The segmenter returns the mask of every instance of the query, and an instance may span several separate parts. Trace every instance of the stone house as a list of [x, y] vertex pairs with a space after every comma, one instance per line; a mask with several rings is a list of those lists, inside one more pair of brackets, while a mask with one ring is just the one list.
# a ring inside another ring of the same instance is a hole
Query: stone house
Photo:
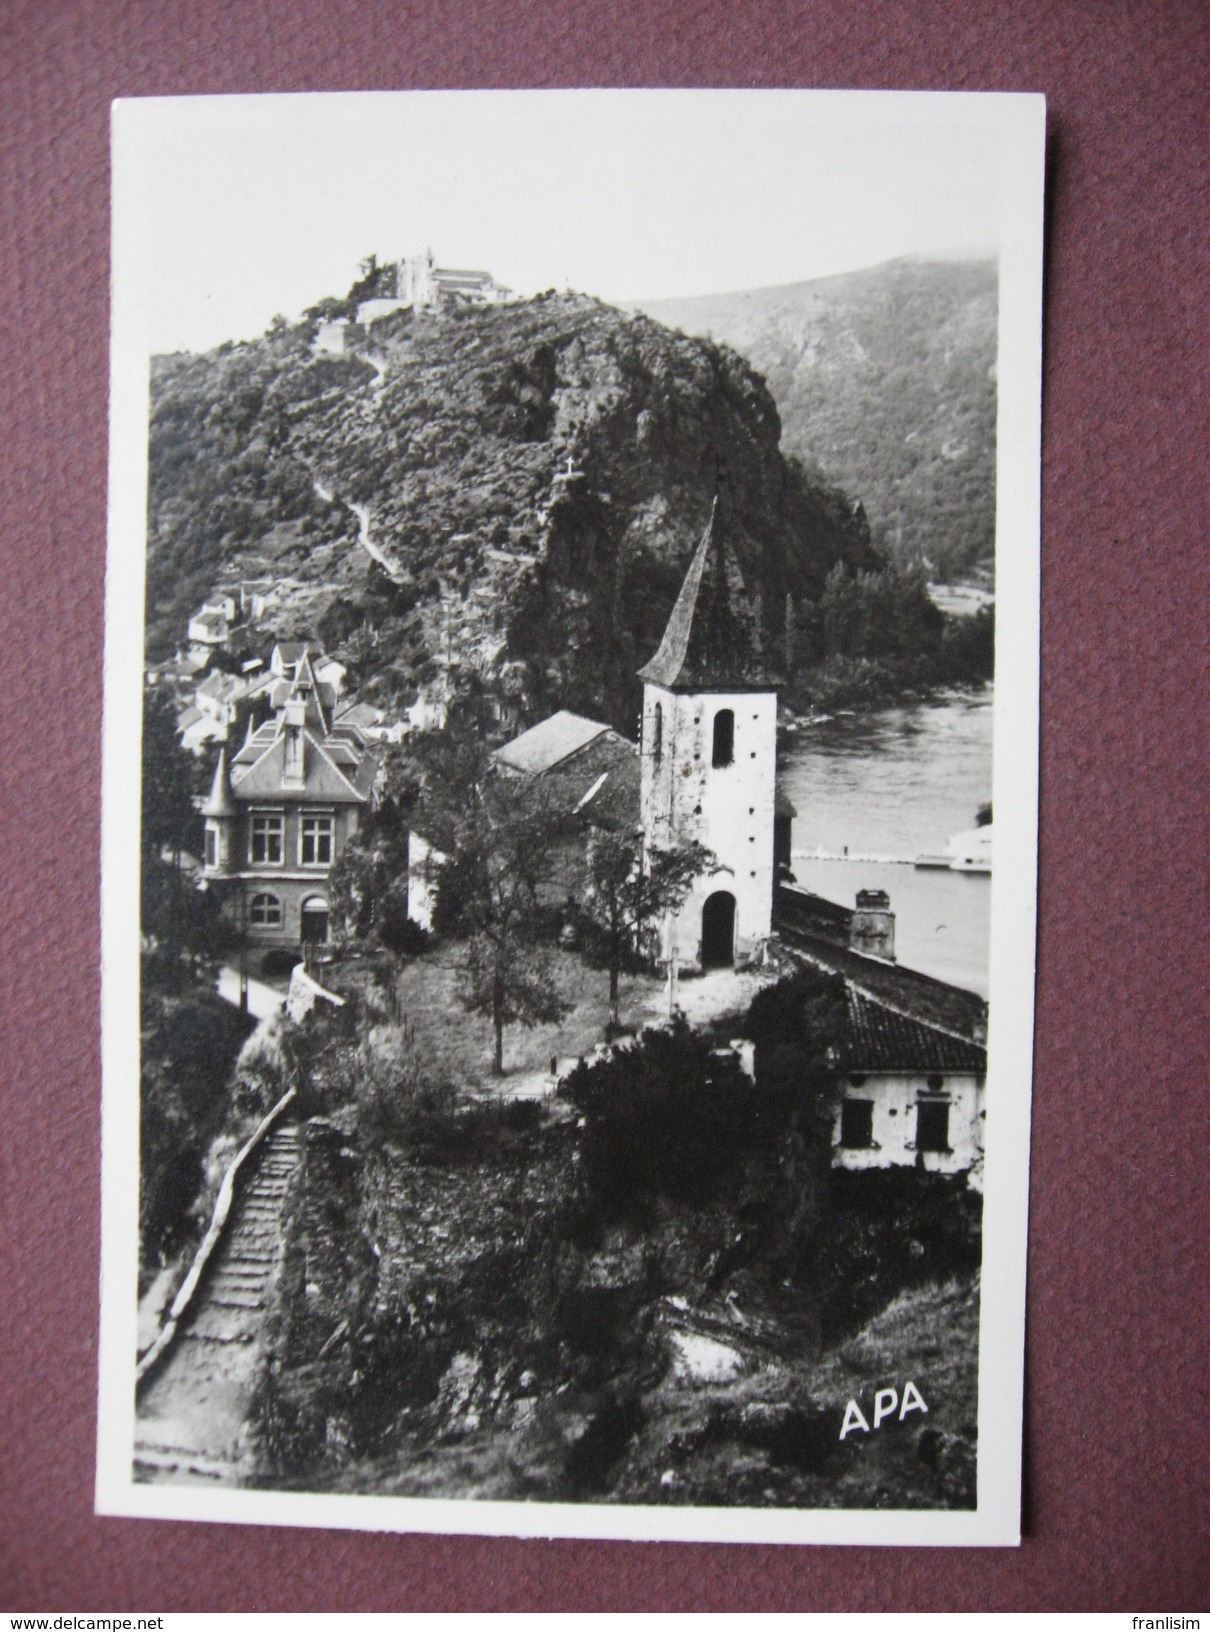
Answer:
[[252, 943], [285, 946], [328, 941], [330, 918], [327, 884], [331, 870], [370, 806], [380, 766], [379, 752], [351, 722], [336, 720], [334, 691], [317, 678], [310, 656], [304, 651], [288, 677], [277, 676], [270, 694], [273, 717], [249, 731], [245, 744], [229, 759], [225, 746], [220, 752], [211, 791], [201, 810], [205, 820], [204, 882], [221, 891], [224, 910]]
[[986, 1046], [896, 1009], [848, 979], [846, 983], [846, 1026], [839, 1059], [843, 1092], [835, 1111], [833, 1135], [833, 1165], [858, 1170], [911, 1166], [946, 1175], [966, 1173], [972, 1186], [981, 1189], [986, 1109], [985, 1089], [987, 1062]]
[[981, 1188], [985, 1114], [987, 1005], [978, 995], [897, 963], [894, 953], [895, 918], [884, 890], [860, 890], [853, 910], [798, 887], [782, 884], [777, 890], [775, 920], [783, 948], [797, 961], [845, 979], [846, 1023], [836, 1056], [843, 1092], [836, 1108], [833, 1135], [834, 1165], [857, 1170], [910, 1166], [945, 1174], [967, 1173], [970, 1185]]

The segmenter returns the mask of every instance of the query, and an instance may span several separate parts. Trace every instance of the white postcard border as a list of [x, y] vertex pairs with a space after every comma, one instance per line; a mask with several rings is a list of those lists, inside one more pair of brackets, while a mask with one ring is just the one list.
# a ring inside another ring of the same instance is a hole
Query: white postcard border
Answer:
[[[114, 103], [111, 389], [102, 826], [102, 1247], [96, 1510], [105, 1515], [383, 1531], [576, 1538], [885, 1545], [1014, 1545], [1019, 1542], [1026, 1239], [1036, 926], [1042, 212], [1045, 103], [1034, 94], [768, 91], [459, 92], [339, 93], [351, 117], [364, 96], [599, 98], [674, 97], [682, 101], [779, 97], [789, 118], [982, 128], [999, 139], [1003, 206], [1000, 260], [996, 575], [997, 627], [993, 786], [997, 861], [992, 879], [988, 1104], [979, 1367], [978, 1507], [972, 1512], [702, 1508], [480, 1501], [151, 1486], [134, 1483], [139, 1048], [138, 997], [139, 808], [148, 411], [147, 274], [154, 231], [146, 184], [159, 125], [183, 99], [159, 98]], [[293, 95], [270, 99], [284, 109], [318, 99]], [[248, 98], [205, 98], [217, 117], [222, 105]]]

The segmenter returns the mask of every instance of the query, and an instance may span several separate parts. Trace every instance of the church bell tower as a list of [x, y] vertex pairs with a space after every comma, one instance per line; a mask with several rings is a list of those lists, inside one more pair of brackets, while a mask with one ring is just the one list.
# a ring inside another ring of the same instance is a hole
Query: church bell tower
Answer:
[[641, 813], [646, 847], [652, 851], [697, 841], [714, 853], [710, 871], [696, 879], [683, 905], [664, 925], [664, 958], [682, 969], [728, 967], [757, 955], [770, 935], [775, 870], [774, 853], [777, 677], [764, 659], [757, 607], [747, 591], [735, 553], [724, 535], [717, 498], [655, 655], [638, 674], [644, 683], [641, 749]]

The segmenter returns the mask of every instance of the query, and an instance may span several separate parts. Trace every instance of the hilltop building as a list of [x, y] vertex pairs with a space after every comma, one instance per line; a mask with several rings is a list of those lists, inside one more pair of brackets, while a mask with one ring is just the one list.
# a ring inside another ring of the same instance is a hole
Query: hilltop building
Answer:
[[[776, 791], [777, 675], [763, 654], [758, 613], [725, 532], [716, 501], [655, 655], [639, 673], [644, 685], [641, 747], [641, 822], [647, 846], [655, 850], [697, 841], [714, 853], [713, 871], [697, 880], [681, 908], [664, 926], [664, 957], [682, 969], [723, 967], [758, 956], [771, 934], [776, 857], [779, 820]], [[792, 813], [782, 807], [783, 830]]]
[[[210, 794], [201, 809], [205, 820], [204, 880], [222, 892], [224, 910], [253, 943], [286, 947], [328, 940], [330, 909], [326, 890], [330, 871], [370, 805], [379, 769], [378, 751], [350, 720], [335, 719], [335, 688], [318, 679], [311, 654], [304, 648], [287, 675], [275, 672], [270, 697], [274, 716], [250, 732], [242, 748], [229, 759], [226, 747], [221, 750]], [[273, 653], [277, 668], [285, 667], [281, 646]]]

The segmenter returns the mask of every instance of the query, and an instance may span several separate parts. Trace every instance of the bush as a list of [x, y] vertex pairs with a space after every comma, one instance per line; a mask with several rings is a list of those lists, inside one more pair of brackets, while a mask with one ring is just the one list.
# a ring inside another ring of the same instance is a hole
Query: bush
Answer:
[[359, 1138], [366, 1149], [389, 1143], [411, 1149], [432, 1147], [449, 1139], [457, 1110], [457, 1093], [450, 1084], [428, 1078], [406, 1030], [402, 1026], [384, 1025], [371, 1028], [357, 1057], [354, 1094]]
[[206, 1147], [226, 1116], [230, 1100], [228, 1080], [234, 1060], [251, 1022], [211, 992], [195, 992], [183, 998], [147, 989], [142, 1000], [140, 1127], [140, 1249], [144, 1269], [170, 1256], [186, 1235], [191, 1210], [203, 1185]]
[[558, 1090], [584, 1115], [580, 1148], [581, 1168], [588, 1191], [606, 1205], [622, 1207], [662, 1195], [700, 1206], [735, 1184], [746, 1158], [770, 1146], [782, 1120], [776, 1108], [743, 1072], [735, 1055], [716, 1052], [711, 1041], [681, 1022], [671, 1030], [650, 1032], [639, 1043], [620, 1048], [602, 1061], [577, 1067]]

